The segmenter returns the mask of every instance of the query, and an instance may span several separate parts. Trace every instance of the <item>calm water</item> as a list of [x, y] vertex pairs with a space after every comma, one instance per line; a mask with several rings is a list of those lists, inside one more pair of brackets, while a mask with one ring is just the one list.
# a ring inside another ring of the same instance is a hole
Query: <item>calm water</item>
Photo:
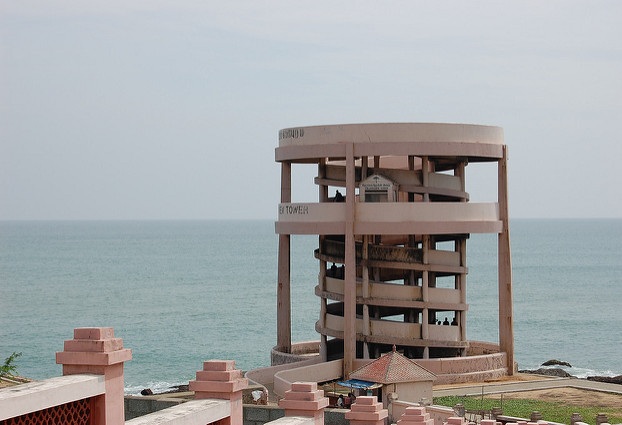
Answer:
[[[54, 352], [62, 350], [62, 341], [71, 338], [73, 327], [111, 326], [133, 352], [133, 360], [126, 364], [126, 386], [129, 393], [148, 387], [156, 389], [188, 381], [207, 359], [234, 359], [241, 370], [268, 365], [270, 348], [276, 343], [276, 264], [277, 242], [272, 221], [88, 222], [0, 222], [0, 361], [15, 351], [24, 353], [18, 360], [18, 373], [37, 379], [60, 375], [61, 367], [55, 364]], [[622, 220], [514, 220], [511, 224], [513, 259], [516, 357], [521, 369], [534, 368], [552, 357], [573, 363], [573, 374], [622, 374]], [[468, 339], [497, 341], [496, 235], [473, 235], [468, 244], [468, 303]], [[314, 329], [320, 306], [313, 293], [319, 266], [313, 256], [316, 237], [293, 237], [292, 273], [293, 341], [317, 339]]]

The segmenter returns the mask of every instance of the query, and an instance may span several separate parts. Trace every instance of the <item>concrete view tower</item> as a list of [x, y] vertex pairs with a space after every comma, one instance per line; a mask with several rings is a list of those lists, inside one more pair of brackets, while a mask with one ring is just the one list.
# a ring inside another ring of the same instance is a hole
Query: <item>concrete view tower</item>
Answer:
[[[502, 128], [476, 125], [411, 123], [318, 126], [282, 129], [275, 158], [281, 165], [281, 199], [276, 230], [279, 236], [277, 308], [277, 353], [295, 353], [291, 339], [290, 258], [290, 237], [297, 234], [318, 234], [318, 246], [314, 254], [320, 263], [316, 291], [321, 306], [316, 328], [321, 337], [319, 355], [325, 361], [343, 357], [344, 378], [363, 360], [377, 358], [395, 345], [404, 356], [422, 361], [447, 358], [460, 360], [476, 354], [501, 353], [504, 373], [513, 374], [512, 280], [508, 218], [506, 152]], [[478, 348], [466, 336], [468, 306], [466, 296], [467, 272], [467, 241], [471, 233], [494, 233], [498, 235], [499, 343]], [[466, 184], [467, 168], [483, 162], [497, 162], [497, 203], [470, 203]], [[317, 164], [318, 202], [292, 203], [291, 182], [295, 164]]]

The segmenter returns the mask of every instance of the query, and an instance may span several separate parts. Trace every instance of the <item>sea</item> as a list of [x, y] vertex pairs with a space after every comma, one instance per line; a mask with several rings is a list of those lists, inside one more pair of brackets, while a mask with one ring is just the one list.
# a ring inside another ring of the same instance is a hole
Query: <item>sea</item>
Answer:
[[[133, 359], [125, 364], [126, 393], [135, 394], [147, 387], [157, 392], [192, 380], [206, 359], [232, 359], [242, 371], [269, 365], [271, 349], [276, 343], [277, 238], [272, 220], [248, 221], [0, 221], [0, 363], [14, 352], [22, 354], [14, 361], [19, 375], [39, 380], [61, 375], [61, 366], [55, 363], [55, 352], [62, 351], [64, 340], [72, 339], [74, 327], [111, 327], [133, 353]], [[515, 354], [520, 369], [535, 369], [548, 359], [564, 360], [573, 366], [566, 369], [575, 376], [622, 374], [622, 219], [570, 220], [513, 219], [510, 225], [513, 271]], [[498, 341], [497, 235], [473, 235], [467, 243], [468, 258], [467, 300], [469, 304], [467, 335], [470, 340]], [[320, 339], [313, 328], [319, 313], [319, 301], [314, 294], [319, 265], [312, 253], [317, 246], [316, 236], [292, 236], [292, 340], [305, 341]]]

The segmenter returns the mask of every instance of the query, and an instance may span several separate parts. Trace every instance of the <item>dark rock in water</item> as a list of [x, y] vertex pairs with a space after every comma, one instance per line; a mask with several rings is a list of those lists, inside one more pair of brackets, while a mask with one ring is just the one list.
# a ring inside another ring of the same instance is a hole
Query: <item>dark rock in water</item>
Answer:
[[552, 359], [553, 360], [549, 360], [543, 363], [541, 366], [561, 366], [572, 367], [572, 365], [570, 363], [558, 360]]
[[158, 394], [170, 394], [184, 392], [188, 392], [189, 390], [189, 385], [187, 384], [183, 384], [181, 385], [176, 385], [168, 388], [170, 389], [162, 392]]
[[618, 375], [618, 376], [611, 377], [605, 376], [589, 376], [588, 375], [587, 380], [614, 384], [622, 385], [622, 375]]
[[183, 385], [177, 385], [170, 388], [172, 388], [177, 392], [188, 392], [189, 390], [189, 385], [187, 384]]
[[189, 386], [188, 384], [182, 385], [176, 385], [171, 387], [170, 386], [168, 390], [156, 393], [155, 393], [150, 389], [149, 388], [141, 390], [140, 394], [144, 396], [152, 395], [169, 394], [184, 392], [188, 392], [189, 390]]
[[540, 368], [536, 370], [520, 370], [519, 373], [526, 373], [543, 375], [547, 376], [566, 377], [572, 377], [572, 375], [562, 369], [558, 368]]

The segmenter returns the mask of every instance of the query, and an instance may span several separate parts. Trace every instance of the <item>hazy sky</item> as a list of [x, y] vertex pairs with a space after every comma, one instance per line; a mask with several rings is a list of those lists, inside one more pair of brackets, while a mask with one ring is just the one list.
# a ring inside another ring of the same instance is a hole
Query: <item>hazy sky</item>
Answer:
[[[510, 208], [512, 217], [622, 217], [622, 1], [605, 1], [165, 1], [3, 0], [0, 4], [0, 219], [165, 219], [276, 218], [281, 171], [274, 160], [278, 129], [296, 126], [368, 122], [457, 122], [503, 126], [510, 154]], [[496, 199], [495, 168], [472, 165], [467, 168], [467, 188], [475, 201]], [[296, 201], [315, 201], [317, 196], [310, 177], [316, 170], [294, 166]]]

